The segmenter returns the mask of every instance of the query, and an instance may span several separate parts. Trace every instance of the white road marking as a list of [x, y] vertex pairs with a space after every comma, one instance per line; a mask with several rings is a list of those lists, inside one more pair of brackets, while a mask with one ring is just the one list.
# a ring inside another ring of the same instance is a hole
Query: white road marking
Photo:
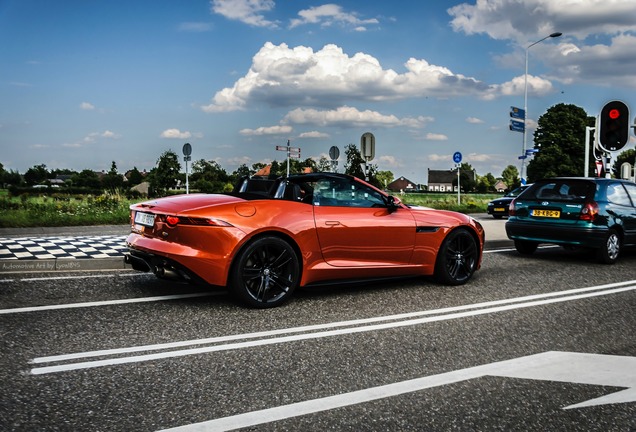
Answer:
[[138, 303], [164, 301], [179, 299], [200, 297], [218, 295], [223, 293], [213, 292], [206, 292], [204, 293], [196, 293], [158, 296], [138, 298], [123, 299], [89, 302], [84, 302], [68, 304], [51, 305], [28, 307], [5, 309], [0, 309], [0, 315], [5, 315], [18, 313], [35, 312], [39, 312], [49, 310], [60, 310], [80, 308], [116, 305]]
[[395, 383], [327, 397], [290, 404], [163, 430], [162, 432], [181, 432], [226, 431], [249, 427], [281, 420], [386, 398], [486, 376], [494, 376], [566, 382], [610, 386], [629, 387], [627, 390], [564, 408], [567, 409], [611, 403], [632, 402], [636, 401], [636, 357], [627, 357], [591, 354], [559, 352], [547, 352], [539, 354], [474, 367]]
[[[536, 306], [607, 295], [636, 290], [636, 280], [624, 282], [510, 299], [429, 311], [422, 311], [390, 316], [376, 317], [368, 319], [276, 330], [272, 331], [179, 342], [167, 344], [134, 347], [36, 358], [30, 361], [35, 364], [50, 363], [97, 356], [117, 356], [124, 354], [213, 343], [217, 345], [125, 357], [119, 357], [73, 363], [69, 363], [33, 368], [30, 372], [35, 375], [149, 361], [153, 360], [247, 348], [304, 340], [389, 329], [462, 318]], [[239, 342], [225, 343], [237, 340], [244, 340]]]

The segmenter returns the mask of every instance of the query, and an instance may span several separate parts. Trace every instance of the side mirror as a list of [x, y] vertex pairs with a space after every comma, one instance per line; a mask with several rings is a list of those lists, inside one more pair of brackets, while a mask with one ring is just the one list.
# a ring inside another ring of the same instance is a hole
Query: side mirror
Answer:
[[387, 208], [389, 212], [390, 213], [394, 212], [398, 209], [400, 205], [400, 200], [395, 197], [391, 195], [389, 195], [387, 201]]

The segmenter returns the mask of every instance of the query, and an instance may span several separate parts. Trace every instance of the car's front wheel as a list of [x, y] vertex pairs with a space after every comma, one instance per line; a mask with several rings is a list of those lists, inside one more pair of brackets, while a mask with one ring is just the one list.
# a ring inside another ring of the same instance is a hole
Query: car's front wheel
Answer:
[[620, 236], [616, 230], [610, 229], [605, 239], [604, 246], [597, 250], [597, 254], [598, 258], [601, 263], [609, 264], [613, 264], [617, 261], [621, 251], [621, 240]]
[[473, 235], [465, 229], [457, 229], [447, 236], [439, 250], [435, 270], [435, 277], [440, 282], [449, 285], [459, 285], [465, 283], [471, 278], [477, 267], [479, 258], [479, 249], [477, 241]]
[[238, 255], [231, 271], [229, 287], [234, 296], [247, 305], [257, 308], [268, 308], [278, 306], [287, 300], [299, 284], [301, 271], [298, 257], [293, 247], [283, 239], [276, 237], [269, 236], [257, 239], [246, 246]]

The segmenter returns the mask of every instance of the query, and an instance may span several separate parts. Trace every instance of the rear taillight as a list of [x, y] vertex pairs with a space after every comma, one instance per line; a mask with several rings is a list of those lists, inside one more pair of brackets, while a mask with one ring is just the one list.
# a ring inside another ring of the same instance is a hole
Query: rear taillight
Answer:
[[231, 227], [232, 225], [222, 220], [213, 218], [200, 218], [181, 216], [177, 216], [169, 215], [164, 218], [166, 222], [170, 227], [175, 227], [178, 225], [187, 225], [208, 226], [227, 227]]
[[516, 214], [515, 204], [515, 200], [512, 200], [509, 205], [509, 216], [515, 216]]
[[179, 222], [179, 217], [175, 216], [167, 216], [166, 218], [166, 222], [171, 226], [176, 226]]
[[599, 212], [599, 208], [597, 203], [594, 200], [585, 204], [582, 209], [579, 219], [584, 221], [593, 222], [596, 218]]

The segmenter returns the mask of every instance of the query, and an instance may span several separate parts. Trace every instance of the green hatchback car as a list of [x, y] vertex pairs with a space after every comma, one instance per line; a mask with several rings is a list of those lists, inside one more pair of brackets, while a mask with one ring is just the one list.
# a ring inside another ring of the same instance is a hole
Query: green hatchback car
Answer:
[[532, 254], [540, 243], [556, 244], [566, 247], [582, 247], [596, 250], [599, 261], [609, 264], [616, 262], [623, 248], [629, 246], [636, 246], [636, 183], [618, 179], [596, 178], [564, 178], [545, 179], [538, 181], [511, 202], [509, 208], [509, 218], [505, 226], [507, 235], [513, 241], [518, 252], [527, 255]]

